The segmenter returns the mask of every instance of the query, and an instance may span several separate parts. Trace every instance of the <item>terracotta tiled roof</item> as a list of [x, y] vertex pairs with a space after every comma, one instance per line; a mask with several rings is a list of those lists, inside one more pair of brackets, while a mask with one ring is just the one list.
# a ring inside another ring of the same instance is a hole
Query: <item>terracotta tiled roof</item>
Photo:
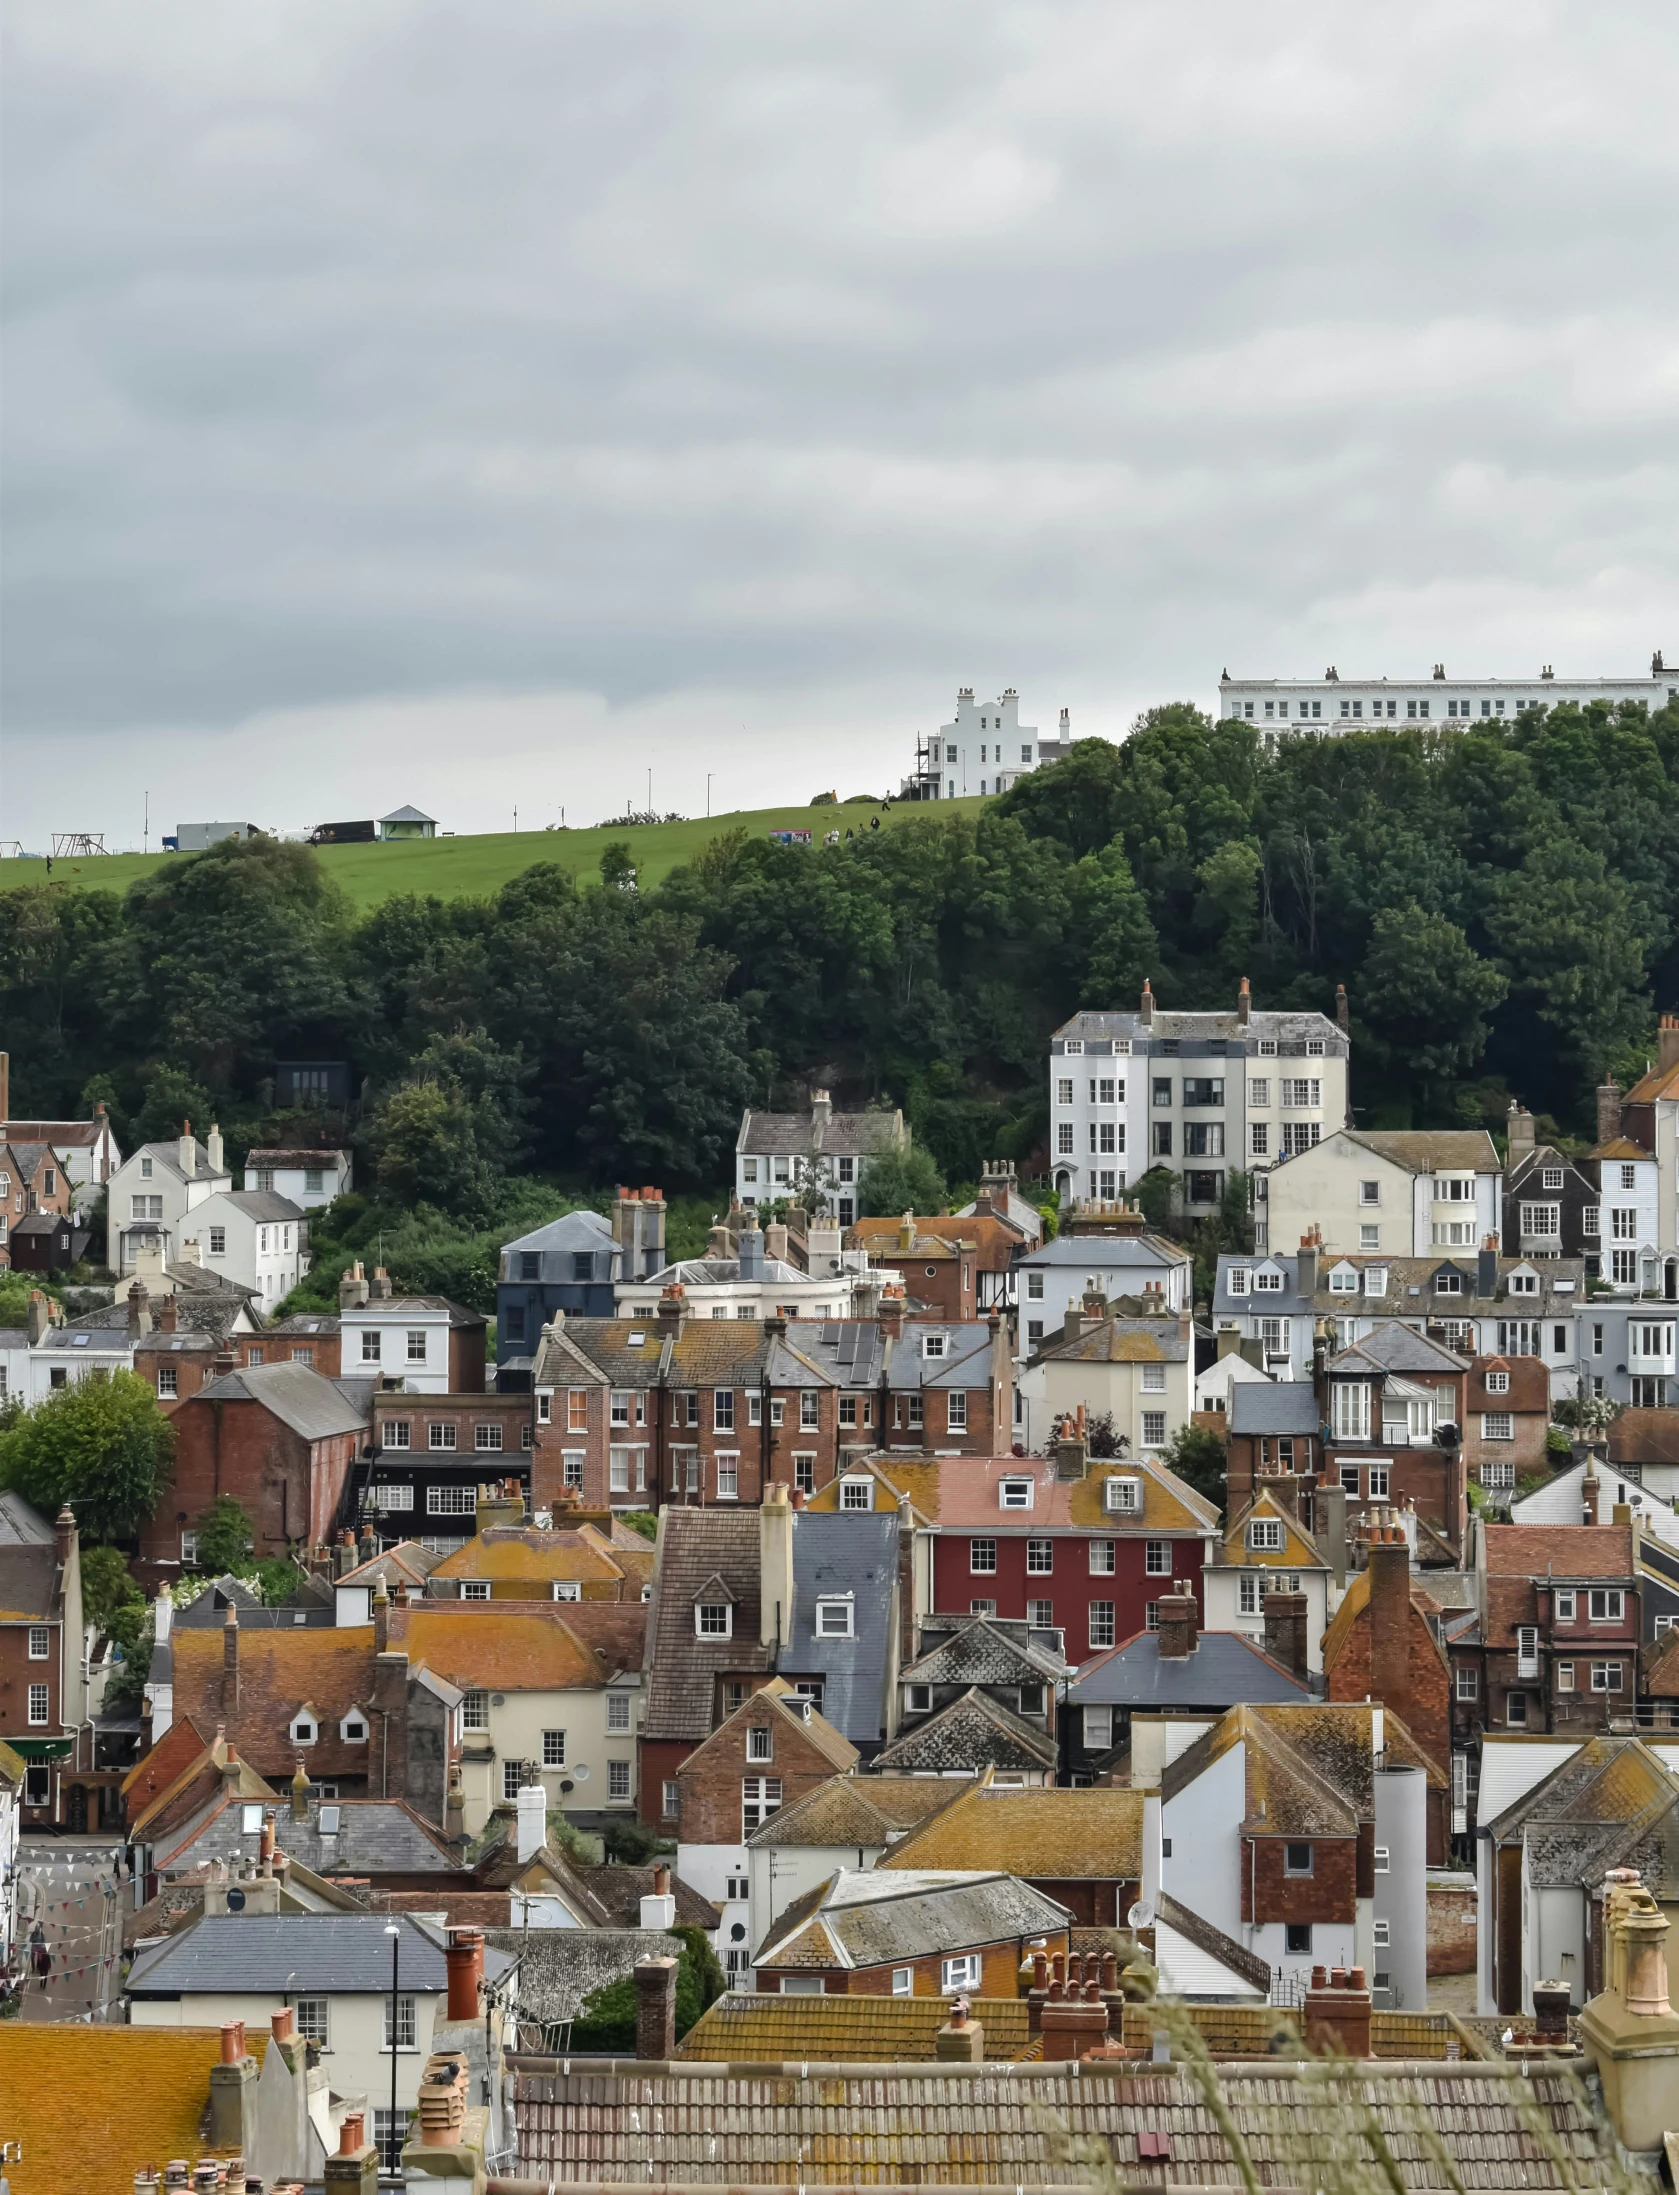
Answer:
[[539, 1582], [625, 1580], [628, 1567], [594, 1527], [587, 1526], [546, 1530], [529, 1527], [495, 1527], [471, 1539], [437, 1564], [430, 1575], [440, 1580], [466, 1578]]
[[[939, 1475], [937, 1495], [928, 1506], [905, 1481], [909, 1474], [888, 1457], [881, 1461], [882, 1473], [910, 1497], [913, 1506], [945, 1529], [1042, 1534], [1046, 1530], [1096, 1527], [1118, 1532], [1203, 1534], [1217, 1527], [1218, 1511], [1164, 1465], [1146, 1457], [1135, 1461], [1092, 1463], [1088, 1475], [1078, 1480], [1059, 1480], [1054, 1464], [1041, 1458], [946, 1458], [930, 1468]], [[1143, 1479], [1142, 1511], [1117, 1512], [1106, 1509], [1103, 1485], [1114, 1474]], [[1032, 1506], [1024, 1511], [1000, 1507], [1000, 1481], [1030, 1477], [1033, 1482]]]
[[588, 1604], [536, 1605], [492, 1601], [483, 1603], [419, 1603], [408, 1609], [399, 1641], [398, 1611], [392, 1611], [391, 1645], [405, 1644], [412, 1667], [422, 1664], [462, 1689], [543, 1691], [595, 1687], [605, 1682], [612, 1671], [570, 1618]]
[[[6, 2168], [14, 2195], [87, 2195], [88, 2190], [131, 2187], [138, 2168], [205, 2154], [199, 2128], [208, 2104], [211, 2068], [220, 2058], [220, 2034], [217, 2028], [18, 2022], [0, 2023], [0, 2087], [5, 2137], [21, 2144], [22, 2161]], [[247, 2050], [260, 2061], [269, 2039], [260, 2024], [247, 2026]]]
[[1599, 1144], [1585, 1155], [1590, 1159], [1620, 1161], [1649, 1161], [1653, 1155], [1622, 1134]]
[[952, 1803], [964, 1787], [938, 1778], [879, 1775], [835, 1775], [796, 1801], [779, 1809], [749, 1840], [754, 1845], [794, 1846], [885, 1847], [894, 1835], [918, 1829], [931, 1815]]
[[374, 1629], [369, 1626], [250, 1629], [239, 1634], [239, 1698], [237, 1710], [222, 1710], [224, 1643], [222, 1628], [177, 1628], [172, 1632], [175, 1709], [211, 1726], [220, 1723], [259, 1769], [289, 1774], [296, 1750], [287, 1734], [291, 1719], [300, 1705], [311, 1704], [319, 1722], [319, 1736], [310, 1750], [310, 1770], [317, 1777], [366, 1774], [367, 1744], [350, 1745], [339, 1738], [339, 1725], [352, 1707], [368, 1707], [374, 1683]]
[[1666, 1067], [1656, 1066], [1648, 1070], [1625, 1094], [1623, 1104], [1650, 1103], [1665, 1097], [1672, 1097], [1679, 1086], [1679, 1063]]
[[[1110, 2158], [1121, 2185], [1237, 2186], [1242, 2174], [1223, 2128], [1237, 2128], [1259, 2185], [1550, 2190], [1611, 2183], [1617, 2169], [1605, 2153], [1607, 2139], [1574, 2070], [1479, 2060], [1364, 2066], [1354, 2087], [1324, 2077], [1320, 2064], [1271, 2055], [1219, 2065], [1222, 2099], [1205, 2095], [1197, 2068], [1174, 2064], [873, 2067], [861, 2073], [792, 2052], [778, 2062], [754, 2050], [752, 2061], [610, 2068], [575, 2064], [515, 2073], [512, 2099], [522, 2171], [540, 2181], [588, 2169], [591, 2179], [650, 2187], [712, 2178], [723, 2187], [855, 2187], [868, 2182], [1023, 2189], [1067, 2178], [1050, 2130], [1063, 2128], [1075, 2151]], [[838, 1998], [793, 2000], [813, 2025], [832, 2016]], [[1163, 2131], [1174, 2161], [1159, 2161]]]
[[[938, 1996], [894, 1997], [870, 1994], [808, 1996], [730, 1993], [717, 2000], [690, 2030], [677, 2050], [680, 2059], [767, 2063], [821, 2060], [841, 2063], [933, 2061], [938, 2029], [949, 2020], [950, 2000]], [[983, 2028], [986, 2060], [1017, 2059], [1029, 2040], [1025, 1999], [972, 1999], [970, 2017]]]
[[885, 1855], [878, 1865], [884, 1869], [1000, 1868], [1027, 1879], [1135, 1880], [1141, 1877], [1144, 1793], [1129, 1789], [1000, 1789], [981, 1784], [970, 1789]]
[[[1542, 1358], [1488, 1356], [1474, 1359], [1466, 1386], [1466, 1411], [1501, 1410], [1519, 1412], [1543, 1412], [1550, 1416], [1550, 1373]], [[1487, 1375], [1496, 1371], [1504, 1376], [1508, 1384], [1502, 1392], [1490, 1393], [1487, 1387]]]

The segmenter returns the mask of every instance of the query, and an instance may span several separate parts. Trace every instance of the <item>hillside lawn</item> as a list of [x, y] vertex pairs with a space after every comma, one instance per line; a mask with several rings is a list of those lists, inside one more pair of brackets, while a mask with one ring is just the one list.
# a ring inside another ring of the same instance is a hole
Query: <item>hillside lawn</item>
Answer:
[[[895, 802], [888, 810], [873, 804], [783, 807], [650, 826], [511, 833], [317, 848], [317, 858], [362, 911], [402, 892], [445, 898], [490, 894], [535, 863], [554, 862], [583, 882], [598, 880], [601, 852], [609, 842], [628, 841], [641, 884], [651, 886], [691, 859], [713, 838], [738, 829], [755, 836], [777, 829], [810, 829], [817, 845], [829, 829], [866, 831], [877, 814], [884, 830], [913, 819], [977, 814], [985, 801], [975, 797], [933, 805]], [[151, 855], [127, 854], [53, 861], [50, 881], [118, 891], [163, 865], [196, 858], [193, 854], [162, 853]], [[48, 882], [44, 859], [0, 862], [0, 890]]]

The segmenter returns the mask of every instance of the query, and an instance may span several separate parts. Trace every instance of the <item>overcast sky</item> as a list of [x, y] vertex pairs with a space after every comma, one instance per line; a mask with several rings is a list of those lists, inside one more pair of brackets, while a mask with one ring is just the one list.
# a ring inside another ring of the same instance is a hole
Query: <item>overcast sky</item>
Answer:
[[1116, 735], [1153, 700], [1215, 700], [1218, 672], [1269, 673], [1622, 673], [1679, 653], [1679, 290], [1675, 261], [1679, 23], [1670, 0], [1367, 7], [1218, 0], [1042, 5], [598, 0], [11, 0], [6, 78], [5, 730], [0, 839], [86, 826], [137, 845], [148, 788], [153, 831], [216, 815], [290, 829], [414, 800], [460, 831], [596, 820], [652, 793], [659, 808], [731, 807], [895, 784], [961, 686], [1020, 689], [1022, 721]]

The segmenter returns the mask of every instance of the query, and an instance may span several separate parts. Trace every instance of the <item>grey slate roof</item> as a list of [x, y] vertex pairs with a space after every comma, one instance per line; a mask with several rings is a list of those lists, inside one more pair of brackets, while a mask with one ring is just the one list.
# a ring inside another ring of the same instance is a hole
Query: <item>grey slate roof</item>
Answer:
[[[212, 1165], [207, 1148], [195, 1139], [190, 1144], [191, 1171], [182, 1167], [180, 1160], [179, 1137], [165, 1141], [144, 1144], [131, 1156], [131, 1160], [149, 1156], [155, 1165], [164, 1165], [180, 1180], [224, 1179], [231, 1182], [231, 1172], [225, 1165], [219, 1170]], [[137, 1170], [134, 1179], [140, 1178]]]
[[[406, 1915], [318, 1913], [302, 1915], [206, 1917], [153, 1950], [138, 1953], [127, 1981], [128, 1994], [148, 1998], [195, 1994], [387, 1994], [391, 1987], [392, 1943], [385, 1931], [390, 1918], [401, 1928], [398, 1959], [400, 1985], [403, 1993], [442, 1993], [447, 1987], [442, 1944], [427, 1926]], [[506, 1954], [485, 1950], [485, 1977], [498, 1978], [512, 1963]]]
[[972, 1615], [927, 1646], [936, 1628], [930, 1623], [923, 1626], [923, 1652], [901, 1672], [903, 1680], [940, 1685], [961, 1684], [1012, 1684], [1055, 1681], [1066, 1674], [1066, 1665], [1046, 1647], [1033, 1642], [1023, 1621]]
[[[1278, 1315], [1421, 1320], [1482, 1316], [1495, 1304], [1507, 1304], [1514, 1315], [1533, 1319], [1568, 1310], [1584, 1298], [1586, 1282], [1583, 1258], [1495, 1256], [1493, 1293], [1478, 1295], [1479, 1254], [1471, 1250], [1445, 1250], [1419, 1257], [1356, 1253], [1319, 1256], [1317, 1293], [1305, 1297], [1298, 1288], [1298, 1256], [1292, 1252], [1219, 1257], [1213, 1307], [1215, 1318], [1255, 1318]], [[1383, 1294], [1331, 1292], [1327, 1276], [1338, 1266], [1352, 1266], [1363, 1275], [1375, 1268], [1386, 1276]], [[1253, 1274], [1265, 1266], [1279, 1269], [1284, 1283], [1280, 1291], [1258, 1291], [1231, 1294], [1228, 1282], [1232, 1267]], [[1518, 1269], [1537, 1275], [1538, 1294], [1510, 1297], [1509, 1276]], [[1459, 1276], [1459, 1291], [1449, 1295], [1436, 1291], [1437, 1275]]]
[[268, 1223], [306, 1220], [305, 1209], [275, 1190], [251, 1190], [232, 1190], [225, 1193], [227, 1200], [256, 1223]]
[[900, 1112], [831, 1113], [825, 1128], [819, 1127], [814, 1114], [785, 1114], [745, 1111], [735, 1148], [742, 1153], [795, 1156], [813, 1152], [831, 1156], [871, 1156], [909, 1140]]
[[314, 1441], [360, 1430], [368, 1421], [366, 1413], [346, 1396], [339, 1384], [303, 1364], [289, 1363], [245, 1367], [208, 1382], [197, 1399], [212, 1401], [252, 1401], [268, 1409], [301, 1438]]
[[1151, 1021], [1145, 1024], [1139, 1011], [1082, 1011], [1054, 1030], [1052, 1042], [1074, 1038], [1106, 1044], [1116, 1039], [1128, 1039], [1136, 1051], [1161, 1038], [1193, 1046], [1213, 1041], [1223, 1050], [1234, 1043], [1238, 1055], [1262, 1038], [1302, 1049], [1308, 1040], [1324, 1042], [1327, 1056], [1347, 1056], [1350, 1041], [1333, 1020], [1317, 1012], [1283, 1012], [1252, 1009], [1245, 1024], [1235, 1012], [1170, 1011], [1155, 1006]]
[[441, 1295], [403, 1295], [371, 1299], [364, 1305], [355, 1306], [341, 1314], [341, 1328], [354, 1322], [359, 1325], [403, 1317], [414, 1310], [447, 1311], [450, 1328], [488, 1324], [485, 1317]]
[[[841, 1870], [816, 1890], [793, 1902], [770, 1927], [754, 1964], [772, 1964], [780, 1947], [788, 1946], [818, 1919], [841, 1953], [840, 1962], [855, 1969], [951, 1953], [1021, 1937], [1042, 1936], [1064, 1930], [1072, 1919], [1067, 1907], [1009, 1873], [965, 1870]], [[786, 1963], [834, 1965], [835, 1960], [812, 1957]]]
[[1152, 1274], [1191, 1262], [1190, 1252], [1157, 1236], [1147, 1235], [1084, 1235], [1062, 1236], [1039, 1246], [1017, 1263], [1015, 1270], [1075, 1269], [1086, 1272], [1145, 1270]]
[[514, 1283], [526, 1277], [507, 1261], [535, 1254], [540, 1260], [537, 1282], [573, 1283], [572, 1259], [575, 1255], [586, 1254], [607, 1260], [596, 1278], [613, 1279], [621, 1266], [622, 1249], [613, 1237], [610, 1223], [601, 1213], [577, 1209], [501, 1245], [502, 1278]]
[[1102, 1319], [1088, 1332], [1046, 1340], [1038, 1352], [1039, 1358], [1060, 1361], [1105, 1362], [1144, 1361], [1126, 1354], [1124, 1343], [1139, 1337], [1155, 1345], [1160, 1362], [1185, 1362], [1191, 1355], [1194, 1335], [1182, 1333], [1177, 1315], [1165, 1319], [1113, 1317]]
[[53, 1545], [55, 1536], [52, 1523], [13, 1490], [0, 1490], [0, 1545]]
[[[784, 1673], [824, 1677], [822, 1716], [853, 1743], [877, 1742], [884, 1730], [886, 1669], [891, 1643], [891, 1610], [896, 1576], [899, 1532], [897, 1515], [888, 1512], [852, 1515], [798, 1512], [793, 1517], [795, 1605], [791, 1642], [780, 1658]], [[814, 1627], [819, 1595], [852, 1595], [853, 1638], [817, 1638]]]
[[1182, 1659], [1160, 1655], [1158, 1634], [1146, 1631], [1086, 1662], [1067, 1696], [1071, 1705], [1117, 1705], [1125, 1707], [1223, 1710], [1237, 1704], [1293, 1704], [1311, 1699], [1311, 1691], [1237, 1632], [1201, 1631], [1196, 1648]]
[[[1465, 1359], [1396, 1319], [1388, 1319], [1378, 1325], [1356, 1345], [1356, 1350], [1380, 1369], [1395, 1373], [1453, 1373], [1464, 1369]], [[1339, 1356], [1331, 1360], [1332, 1368], [1342, 1360]]]
[[[374, 1798], [324, 1802], [329, 1809], [336, 1805], [340, 1826], [335, 1836], [322, 1833], [320, 1803], [312, 1800], [307, 1822], [294, 1821], [285, 1802], [277, 1807], [276, 1832], [278, 1847], [302, 1866], [325, 1876], [436, 1875], [457, 1878], [457, 1887], [469, 1886], [471, 1879], [436, 1831], [428, 1828], [404, 1801]], [[168, 1872], [176, 1877], [211, 1859], [249, 1858], [257, 1850], [257, 1835], [243, 1831], [241, 1804], [222, 1807], [218, 1797], [196, 1828], [166, 1834]], [[408, 1952], [404, 1943], [401, 1960], [406, 1969]], [[386, 1988], [390, 1976], [386, 1944]]]
[[851, 1389], [877, 1386], [884, 1355], [884, 1344], [878, 1322], [858, 1320], [813, 1322], [788, 1321], [785, 1347], [776, 1346], [771, 1352], [770, 1377], [779, 1384], [785, 1371], [787, 1385], [808, 1384], [812, 1365], [834, 1385]]
[[874, 1769], [910, 1772], [977, 1771], [986, 1765], [1005, 1770], [1053, 1770], [1057, 1760], [1056, 1742], [1045, 1729], [1029, 1722], [976, 1685], [939, 1711], [904, 1728], [873, 1760]]
[[1231, 1435], [1316, 1435], [1321, 1432], [1322, 1420], [1311, 1381], [1278, 1381], [1270, 1383], [1233, 1382], [1228, 1397], [1228, 1428]]

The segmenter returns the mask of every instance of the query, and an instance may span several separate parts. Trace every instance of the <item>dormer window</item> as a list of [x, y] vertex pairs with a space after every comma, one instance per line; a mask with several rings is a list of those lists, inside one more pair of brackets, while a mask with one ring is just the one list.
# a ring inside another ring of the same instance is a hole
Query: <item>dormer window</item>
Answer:
[[819, 1598], [816, 1605], [815, 1636], [820, 1639], [854, 1637], [854, 1602], [850, 1595]]
[[1254, 1272], [1254, 1287], [1257, 1292], [1282, 1292], [1283, 1278], [1280, 1268], [1266, 1267]]
[[698, 1637], [709, 1639], [729, 1639], [732, 1635], [732, 1607], [726, 1603], [698, 1603], [695, 1608], [695, 1630]]
[[1435, 1276], [1435, 1293], [1442, 1295], [1461, 1295], [1463, 1291], [1463, 1276], [1454, 1270], [1445, 1270]]
[[1364, 1277], [1365, 1293], [1370, 1296], [1385, 1296], [1388, 1286], [1388, 1269], [1384, 1266], [1373, 1266], [1366, 1269]]
[[906, 1712], [912, 1714], [922, 1714], [930, 1712], [932, 1705], [932, 1688], [930, 1684], [910, 1683], [905, 1686], [905, 1702]]
[[1110, 1512], [1140, 1514], [1142, 1509], [1142, 1481], [1137, 1477], [1112, 1476], [1104, 1483], [1104, 1507]]
[[1349, 1265], [1341, 1265], [1332, 1269], [1329, 1279], [1329, 1288], [1331, 1293], [1356, 1294], [1359, 1287], [1359, 1275], [1357, 1270]]
[[1249, 1288], [1249, 1270], [1243, 1266], [1229, 1268], [1227, 1279], [1228, 1292], [1233, 1296], [1245, 1295]]
[[857, 1477], [847, 1477], [840, 1482], [840, 1508], [847, 1511], [867, 1511], [873, 1508], [873, 1479]]
[[1510, 1387], [1510, 1376], [1508, 1371], [1489, 1371], [1486, 1377], [1486, 1389], [1489, 1394], [1508, 1394]]
[[1003, 1509], [1026, 1510], [1032, 1508], [1033, 1482], [1030, 1477], [1021, 1478], [1010, 1477], [1002, 1480], [1000, 1488], [1000, 1505]]
[[295, 1716], [289, 1728], [288, 1735], [292, 1743], [302, 1746], [313, 1745], [318, 1738], [318, 1725], [312, 1713], [305, 1708]]
[[1248, 1528], [1248, 1545], [1251, 1550], [1280, 1552], [1284, 1547], [1283, 1526], [1281, 1520], [1276, 1518], [1257, 1518], [1250, 1521]]
[[[923, 1336], [923, 1354], [925, 1359], [942, 1359], [946, 1353], [946, 1336], [941, 1332], [929, 1332]], [[930, 1273], [935, 1269], [929, 1268]]]
[[359, 1709], [352, 1709], [343, 1719], [340, 1725], [340, 1737], [343, 1742], [351, 1744], [361, 1744], [368, 1741], [368, 1724]]
[[1509, 1280], [1509, 1292], [1514, 1295], [1536, 1295], [1539, 1291], [1538, 1275], [1530, 1271], [1516, 1271], [1511, 1274]]
[[1560, 1191], [1564, 1184], [1564, 1170], [1559, 1167], [1545, 1167], [1541, 1173], [1541, 1188], [1546, 1191]]

